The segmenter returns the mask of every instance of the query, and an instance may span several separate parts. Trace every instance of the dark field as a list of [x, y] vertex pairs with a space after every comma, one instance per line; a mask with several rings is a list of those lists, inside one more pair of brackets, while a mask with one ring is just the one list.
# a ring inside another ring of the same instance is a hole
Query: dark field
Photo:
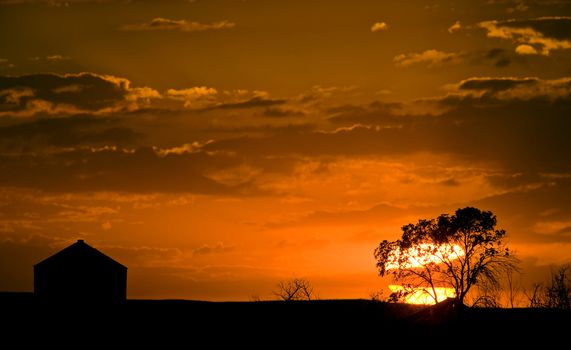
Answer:
[[38, 305], [30, 293], [2, 293], [0, 305], [2, 312], [2, 338], [4, 342], [18, 341], [19, 347], [31, 344], [71, 346], [82, 348], [95, 345], [129, 344], [156, 345], [160, 348], [194, 348], [205, 349], [232, 346], [270, 347], [293, 346], [301, 348], [327, 346], [337, 347], [341, 344], [353, 344], [347, 348], [363, 348], [366, 344], [397, 343], [405, 345], [420, 344], [429, 341], [445, 342], [461, 340], [470, 345], [479, 344], [486, 345], [534, 342], [546, 343], [563, 341], [561, 349], [568, 348], [571, 331], [571, 313], [546, 309], [482, 309], [460, 307], [445, 302], [433, 307], [427, 307], [360, 300], [321, 300], [306, 302], [265, 301], [261, 302], [209, 302], [178, 300], [128, 300], [126, 304], [113, 308], [79, 304], [63, 306]]

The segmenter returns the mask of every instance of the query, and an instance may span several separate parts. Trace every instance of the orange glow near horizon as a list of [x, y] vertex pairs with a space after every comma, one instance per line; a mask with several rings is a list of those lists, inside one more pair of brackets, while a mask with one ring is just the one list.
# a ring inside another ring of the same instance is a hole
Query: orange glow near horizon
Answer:
[[[433, 296], [431, 288], [427, 287], [421, 287], [419, 288], [414, 288], [413, 292], [405, 296], [404, 301], [409, 304], [426, 305], [432, 305], [437, 304]], [[438, 302], [442, 301], [448, 298], [455, 298], [455, 293], [454, 289], [450, 288], [442, 287], [435, 287], [434, 291], [436, 294], [436, 298]], [[405, 291], [405, 287], [398, 285], [389, 285], [389, 289], [393, 292]]]
[[[412, 248], [403, 252], [399, 251], [394, 251], [389, 262], [385, 265], [387, 270], [393, 269], [422, 267], [427, 264], [434, 263], [438, 264], [445, 260], [450, 261], [465, 255], [463, 249], [457, 245], [441, 245], [437, 247], [431, 244], [420, 244], [418, 248]], [[401, 253], [407, 258], [403, 265], [400, 265], [398, 261], [401, 259]]]

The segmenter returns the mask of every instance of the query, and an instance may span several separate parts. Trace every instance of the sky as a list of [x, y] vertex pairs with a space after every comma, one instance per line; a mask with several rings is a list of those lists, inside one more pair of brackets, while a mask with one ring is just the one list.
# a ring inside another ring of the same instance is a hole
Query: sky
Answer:
[[24, 291], [33, 289], [32, 265], [81, 238], [128, 267], [129, 298], [179, 298], [209, 300], [271, 299], [278, 282], [295, 277], [310, 279], [321, 298], [367, 298], [390, 283], [377, 276], [373, 252], [381, 240], [399, 238], [401, 226], [470, 205], [495, 213], [522, 265], [522, 273], [529, 283], [542, 280], [553, 266], [571, 261], [571, 0], [392, 1], [354, 0], [195, 0], [69, 1], [0, 0], [0, 291]]

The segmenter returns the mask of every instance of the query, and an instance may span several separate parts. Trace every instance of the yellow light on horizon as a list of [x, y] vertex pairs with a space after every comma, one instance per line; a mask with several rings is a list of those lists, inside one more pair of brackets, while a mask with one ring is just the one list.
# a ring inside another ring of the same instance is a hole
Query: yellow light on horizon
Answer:
[[[405, 296], [404, 302], [409, 304], [426, 305], [432, 305], [436, 304], [435, 298], [433, 298], [433, 293], [432, 288], [426, 287], [413, 288], [413, 292]], [[452, 298], [456, 297], [454, 289], [450, 288], [440, 287], [435, 287], [434, 291], [436, 294], [436, 298], [438, 302], [446, 300], [448, 298]], [[389, 285], [389, 289], [393, 292], [405, 291], [404, 287], [400, 285]]]
[[[464, 251], [459, 245], [448, 245], [450, 244], [436, 246], [432, 244], [424, 243], [416, 247], [403, 251], [394, 250], [385, 266], [387, 270], [393, 269], [422, 267], [427, 264], [432, 263], [438, 264], [447, 261], [453, 260], [465, 255]], [[404, 264], [400, 265], [399, 262], [402, 254], [405, 258]]]

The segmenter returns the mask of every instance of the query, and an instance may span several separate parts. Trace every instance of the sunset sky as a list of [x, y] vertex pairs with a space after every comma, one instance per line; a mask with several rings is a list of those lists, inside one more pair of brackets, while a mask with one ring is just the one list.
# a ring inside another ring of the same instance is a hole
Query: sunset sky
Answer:
[[390, 283], [377, 276], [373, 251], [381, 240], [398, 238], [402, 225], [470, 205], [496, 213], [522, 263], [524, 277], [530, 282], [544, 278], [552, 265], [571, 262], [571, 0], [385, 0], [139, 0], [35, 0], [0, 0], [0, 291], [24, 291], [33, 289], [32, 265], [80, 238], [129, 267], [128, 296], [132, 298], [179, 298], [213, 300], [269, 299], [278, 281], [294, 277], [309, 278], [322, 298], [365, 298]]

